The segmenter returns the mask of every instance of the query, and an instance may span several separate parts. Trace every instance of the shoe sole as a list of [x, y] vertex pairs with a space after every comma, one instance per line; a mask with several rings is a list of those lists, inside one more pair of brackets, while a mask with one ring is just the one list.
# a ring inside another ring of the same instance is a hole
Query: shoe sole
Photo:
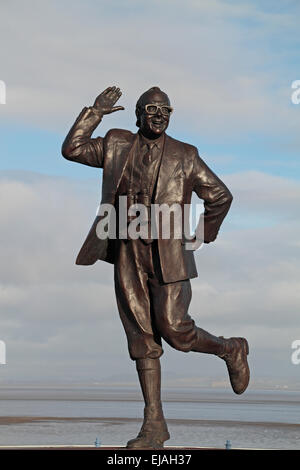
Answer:
[[[170, 439], [170, 434], [168, 433], [165, 435], [164, 436], [162, 441], [148, 441], [148, 443], [147, 443], [144, 441], [142, 445], [135, 445], [135, 443], [132, 445], [129, 444], [130, 441], [127, 443], [126, 448], [131, 449], [163, 449], [164, 447], [164, 442]], [[138, 441], [137, 444], [139, 444]]]
[[127, 449], [162, 449], [164, 448], [164, 444], [163, 443], [160, 445], [152, 445], [152, 446], [150, 445], [146, 446], [148, 445], [138, 446], [126, 446]]

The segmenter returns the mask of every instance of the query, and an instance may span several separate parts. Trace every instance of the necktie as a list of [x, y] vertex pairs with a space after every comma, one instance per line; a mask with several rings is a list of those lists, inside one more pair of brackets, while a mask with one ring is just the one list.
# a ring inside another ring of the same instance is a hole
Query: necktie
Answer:
[[149, 166], [152, 162], [153, 157], [152, 150], [155, 144], [153, 143], [147, 143], [147, 150], [143, 158], [143, 163], [145, 166]]
[[[153, 160], [153, 148], [155, 144], [153, 143], [147, 143], [146, 146], [147, 146], [147, 150], [142, 159], [144, 166], [149, 167], [151, 164]], [[144, 243], [148, 244], [152, 243], [152, 239], [147, 237], [151, 237], [151, 209], [152, 208], [148, 207], [149, 202], [148, 201], [147, 208], [148, 220], [147, 229], [148, 233], [146, 238], [143, 238]], [[145, 196], [146, 194], [149, 198], [149, 192], [148, 188], [145, 188]]]

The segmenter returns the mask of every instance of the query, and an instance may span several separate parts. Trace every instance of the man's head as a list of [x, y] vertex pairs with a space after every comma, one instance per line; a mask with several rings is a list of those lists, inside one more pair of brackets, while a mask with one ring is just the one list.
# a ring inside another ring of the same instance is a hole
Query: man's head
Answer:
[[137, 102], [136, 107], [137, 125], [144, 136], [150, 139], [158, 138], [168, 127], [170, 115], [172, 110], [168, 96], [157, 87], [153, 87], [141, 95]]

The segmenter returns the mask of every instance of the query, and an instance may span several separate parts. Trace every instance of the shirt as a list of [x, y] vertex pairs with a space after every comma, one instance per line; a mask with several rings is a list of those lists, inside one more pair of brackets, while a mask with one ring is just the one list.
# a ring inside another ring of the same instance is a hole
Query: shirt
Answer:
[[[137, 197], [137, 202], [146, 203], [139, 197], [143, 194], [148, 196], [150, 203], [153, 199], [154, 193], [158, 171], [163, 150], [164, 140], [164, 133], [158, 139], [152, 140], [146, 139], [140, 132], [138, 138], [139, 140], [136, 149], [132, 156], [127, 162], [123, 175], [120, 182], [118, 193], [120, 195], [124, 195], [130, 192]], [[146, 159], [150, 152], [151, 154], [151, 159]]]

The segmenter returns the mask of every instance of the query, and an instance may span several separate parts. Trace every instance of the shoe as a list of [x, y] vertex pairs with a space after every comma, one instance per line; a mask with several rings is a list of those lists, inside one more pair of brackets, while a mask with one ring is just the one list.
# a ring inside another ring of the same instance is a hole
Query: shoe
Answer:
[[154, 449], [159, 449], [164, 447], [164, 442], [170, 438], [167, 426], [164, 420], [154, 421], [156, 420], [149, 420], [144, 423], [137, 437], [128, 441], [126, 448], [133, 449], [147, 448]]
[[247, 360], [247, 356], [249, 353], [249, 348], [247, 340], [244, 338], [231, 338], [227, 339], [219, 337], [226, 340], [225, 348], [225, 352], [219, 356], [226, 362], [227, 367], [231, 384], [233, 391], [237, 394], [241, 394], [247, 389], [249, 382], [250, 376], [250, 372]]

